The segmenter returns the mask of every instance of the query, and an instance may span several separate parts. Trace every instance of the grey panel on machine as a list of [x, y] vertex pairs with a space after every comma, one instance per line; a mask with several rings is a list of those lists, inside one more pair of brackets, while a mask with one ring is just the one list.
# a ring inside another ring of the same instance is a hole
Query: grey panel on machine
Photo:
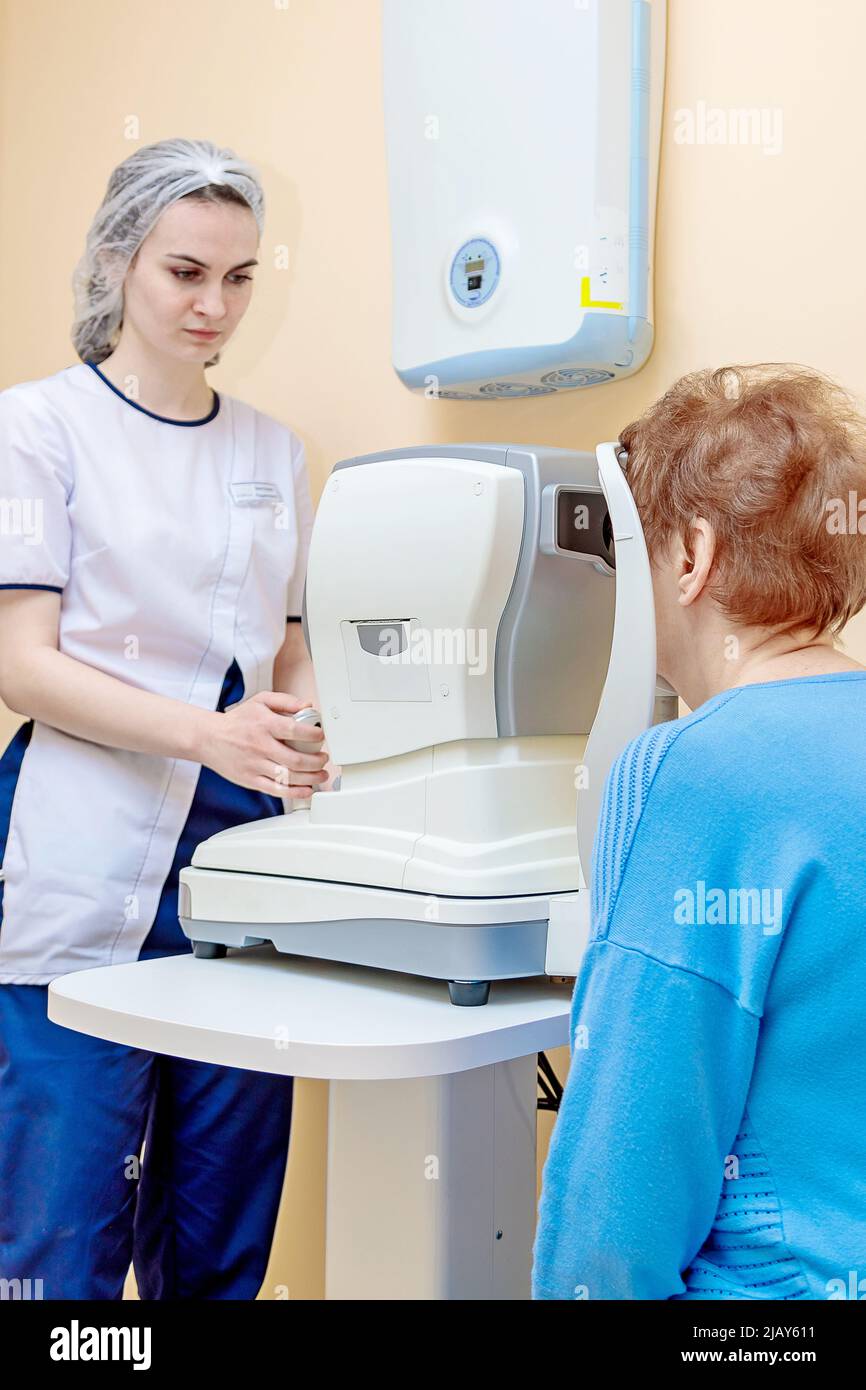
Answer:
[[506, 464], [523, 472], [525, 487], [524, 531], [514, 582], [497, 633], [495, 659], [495, 693], [498, 736], [503, 737], [546, 735], [587, 735], [592, 727], [608, 669], [615, 607], [615, 576], [601, 571], [590, 561], [575, 554], [545, 554], [539, 547], [542, 490], [555, 483], [595, 491], [599, 486], [595, 455], [550, 447], [508, 447]]
[[180, 917], [183, 928], [190, 940], [213, 942], [233, 948], [272, 942], [279, 952], [356, 964], [444, 980], [492, 980], [544, 975], [548, 921], [544, 920], [486, 926], [455, 925], [406, 919], [349, 919], [303, 923], [228, 923]]
[[426, 446], [413, 446], [392, 450], [380, 451], [343, 460], [334, 465], [332, 473], [347, 468], [369, 463], [399, 459], [412, 459], [438, 457], [472, 460], [507, 466], [508, 445], [474, 444], [433, 444]]
[[[595, 455], [551, 447], [527, 447], [477, 443], [417, 446], [357, 456], [337, 463], [332, 472], [378, 461], [442, 457], [485, 462], [520, 470], [524, 480], [524, 527], [513, 585], [495, 637], [495, 702], [498, 736], [588, 735], [597, 710], [609, 662], [615, 606], [615, 578], [577, 554], [545, 554], [539, 547], [542, 490], [550, 483], [596, 491], [599, 487]], [[302, 621], [306, 644], [310, 647], [304, 594]]]

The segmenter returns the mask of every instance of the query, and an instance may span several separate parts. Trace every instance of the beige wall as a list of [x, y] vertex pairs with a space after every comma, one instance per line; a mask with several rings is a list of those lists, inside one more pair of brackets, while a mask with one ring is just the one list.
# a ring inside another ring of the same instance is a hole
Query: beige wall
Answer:
[[[334, 462], [347, 454], [418, 442], [478, 439], [588, 447], [612, 435], [685, 370], [729, 361], [796, 360], [819, 367], [864, 395], [866, 139], [862, 108], [866, 7], [861, 0], [670, 0], [666, 111], [657, 232], [656, 347], [648, 366], [629, 381], [577, 395], [484, 405], [428, 402], [410, 396], [390, 368], [388, 231], [380, 88], [378, 0], [152, 0], [147, 6], [131, 0], [6, 0], [0, 11], [0, 182], [0, 269], [4, 331], [0, 345], [0, 387], [71, 366], [69, 277], [109, 172], [137, 144], [182, 134], [227, 143], [260, 165], [269, 199], [262, 262], [254, 304], [211, 382], [291, 424], [306, 441], [315, 496]], [[263, 1296], [321, 1296], [325, 1084], [301, 1082], [284, 1211]], [[677, 144], [674, 113], [701, 103], [725, 108], [762, 107], [782, 112], [783, 142], [776, 156], [754, 147]], [[866, 662], [866, 616], [860, 614], [845, 634], [850, 655]], [[0, 711], [0, 745], [20, 721]], [[275, 268], [274, 249], [289, 247], [289, 269]], [[568, 1051], [552, 1055], [562, 1076]]]

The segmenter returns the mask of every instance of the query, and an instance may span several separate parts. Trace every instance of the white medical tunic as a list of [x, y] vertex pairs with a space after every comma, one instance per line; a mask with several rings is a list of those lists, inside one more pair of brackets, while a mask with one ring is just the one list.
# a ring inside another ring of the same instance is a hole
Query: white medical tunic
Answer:
[[[170, 421], [135, 404], [89, 364], [82, 363], [0, 392], [0, 588], [43, 587], [61, 592], [59, 651], [134, 686], [208, 709], [216, 708], [226, 671], [235, 660], [242, 671], [245, 698], [272, 688], [274, 659], [285, 638], [287, 617], [300, 614], [313, 511], [302, 443], [290, 428], [229, 395], [217, 395], [211, 413], [200, 421]], [[201, 767], [191, 761], [103, 746], [35, 721], [13, 792], [3, 866], [3, 916], [0, 925], [0, 983], [46, 984], [63, 973], [139, 959], [196, 789]]]

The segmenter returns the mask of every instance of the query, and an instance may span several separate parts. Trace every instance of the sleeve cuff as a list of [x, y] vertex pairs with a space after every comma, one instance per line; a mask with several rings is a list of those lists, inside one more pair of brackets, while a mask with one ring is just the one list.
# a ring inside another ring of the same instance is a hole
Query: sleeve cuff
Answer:
[[63, 594], [63, 589], [61, 586], [39, 583], [15, 582], [0, 583], [0, 590], [24, 589], [35, 590], [45, 590]]

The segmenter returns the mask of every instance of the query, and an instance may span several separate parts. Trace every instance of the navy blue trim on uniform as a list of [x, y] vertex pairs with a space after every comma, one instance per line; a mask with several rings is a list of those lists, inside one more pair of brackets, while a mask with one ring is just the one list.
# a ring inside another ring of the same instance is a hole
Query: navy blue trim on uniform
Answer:
[[0, 589], [22, 589], [45, 590], [61, 593], [63, 592], [62, 587], [45, 584], [21, 583], [0, 583]]
[[[186, 822], [179, 837], [173, 862], [163, 886], [152, 925], [140, 950], [138, 960], [145, 960], [176, 954], [189, 954], [192, 947], [178, 922], [179, 871], [191, 863], [194, 851], [200, 843], [223, 830], [264, 818], [287, 814], [281, 798], [242, 787], [225, 779], [208, 767], [202, 767]], [[238, 661], [234, 659], [226, 672], [216, 708], [223, 713], [245, 698], [245, 690], [243, 677]]]
[[91, 368], [96, 374], [118, 397], [129, 405], [152, 418], [161, 422], [183, 427], [188, 426], [194, 427], [206, 424], [218, 414], [220, 407], [220, 398], [217, 392], [211, 387], [214, 398], [213, 407], [207, 416], [197, 420], [178, 420], [162, 416], [143, 407], [130, 399], [111, 382], [93, 361], [86, 360], [84, 364]]
[[[31, 738], [35, 722], [31, 718], [19, 726], [0, 758], [0, 864], [4, 858], [10, 825], [12, 803], [23, 759]], [[2, 921], [4, 884], [0, 879], [0, 921]]]

